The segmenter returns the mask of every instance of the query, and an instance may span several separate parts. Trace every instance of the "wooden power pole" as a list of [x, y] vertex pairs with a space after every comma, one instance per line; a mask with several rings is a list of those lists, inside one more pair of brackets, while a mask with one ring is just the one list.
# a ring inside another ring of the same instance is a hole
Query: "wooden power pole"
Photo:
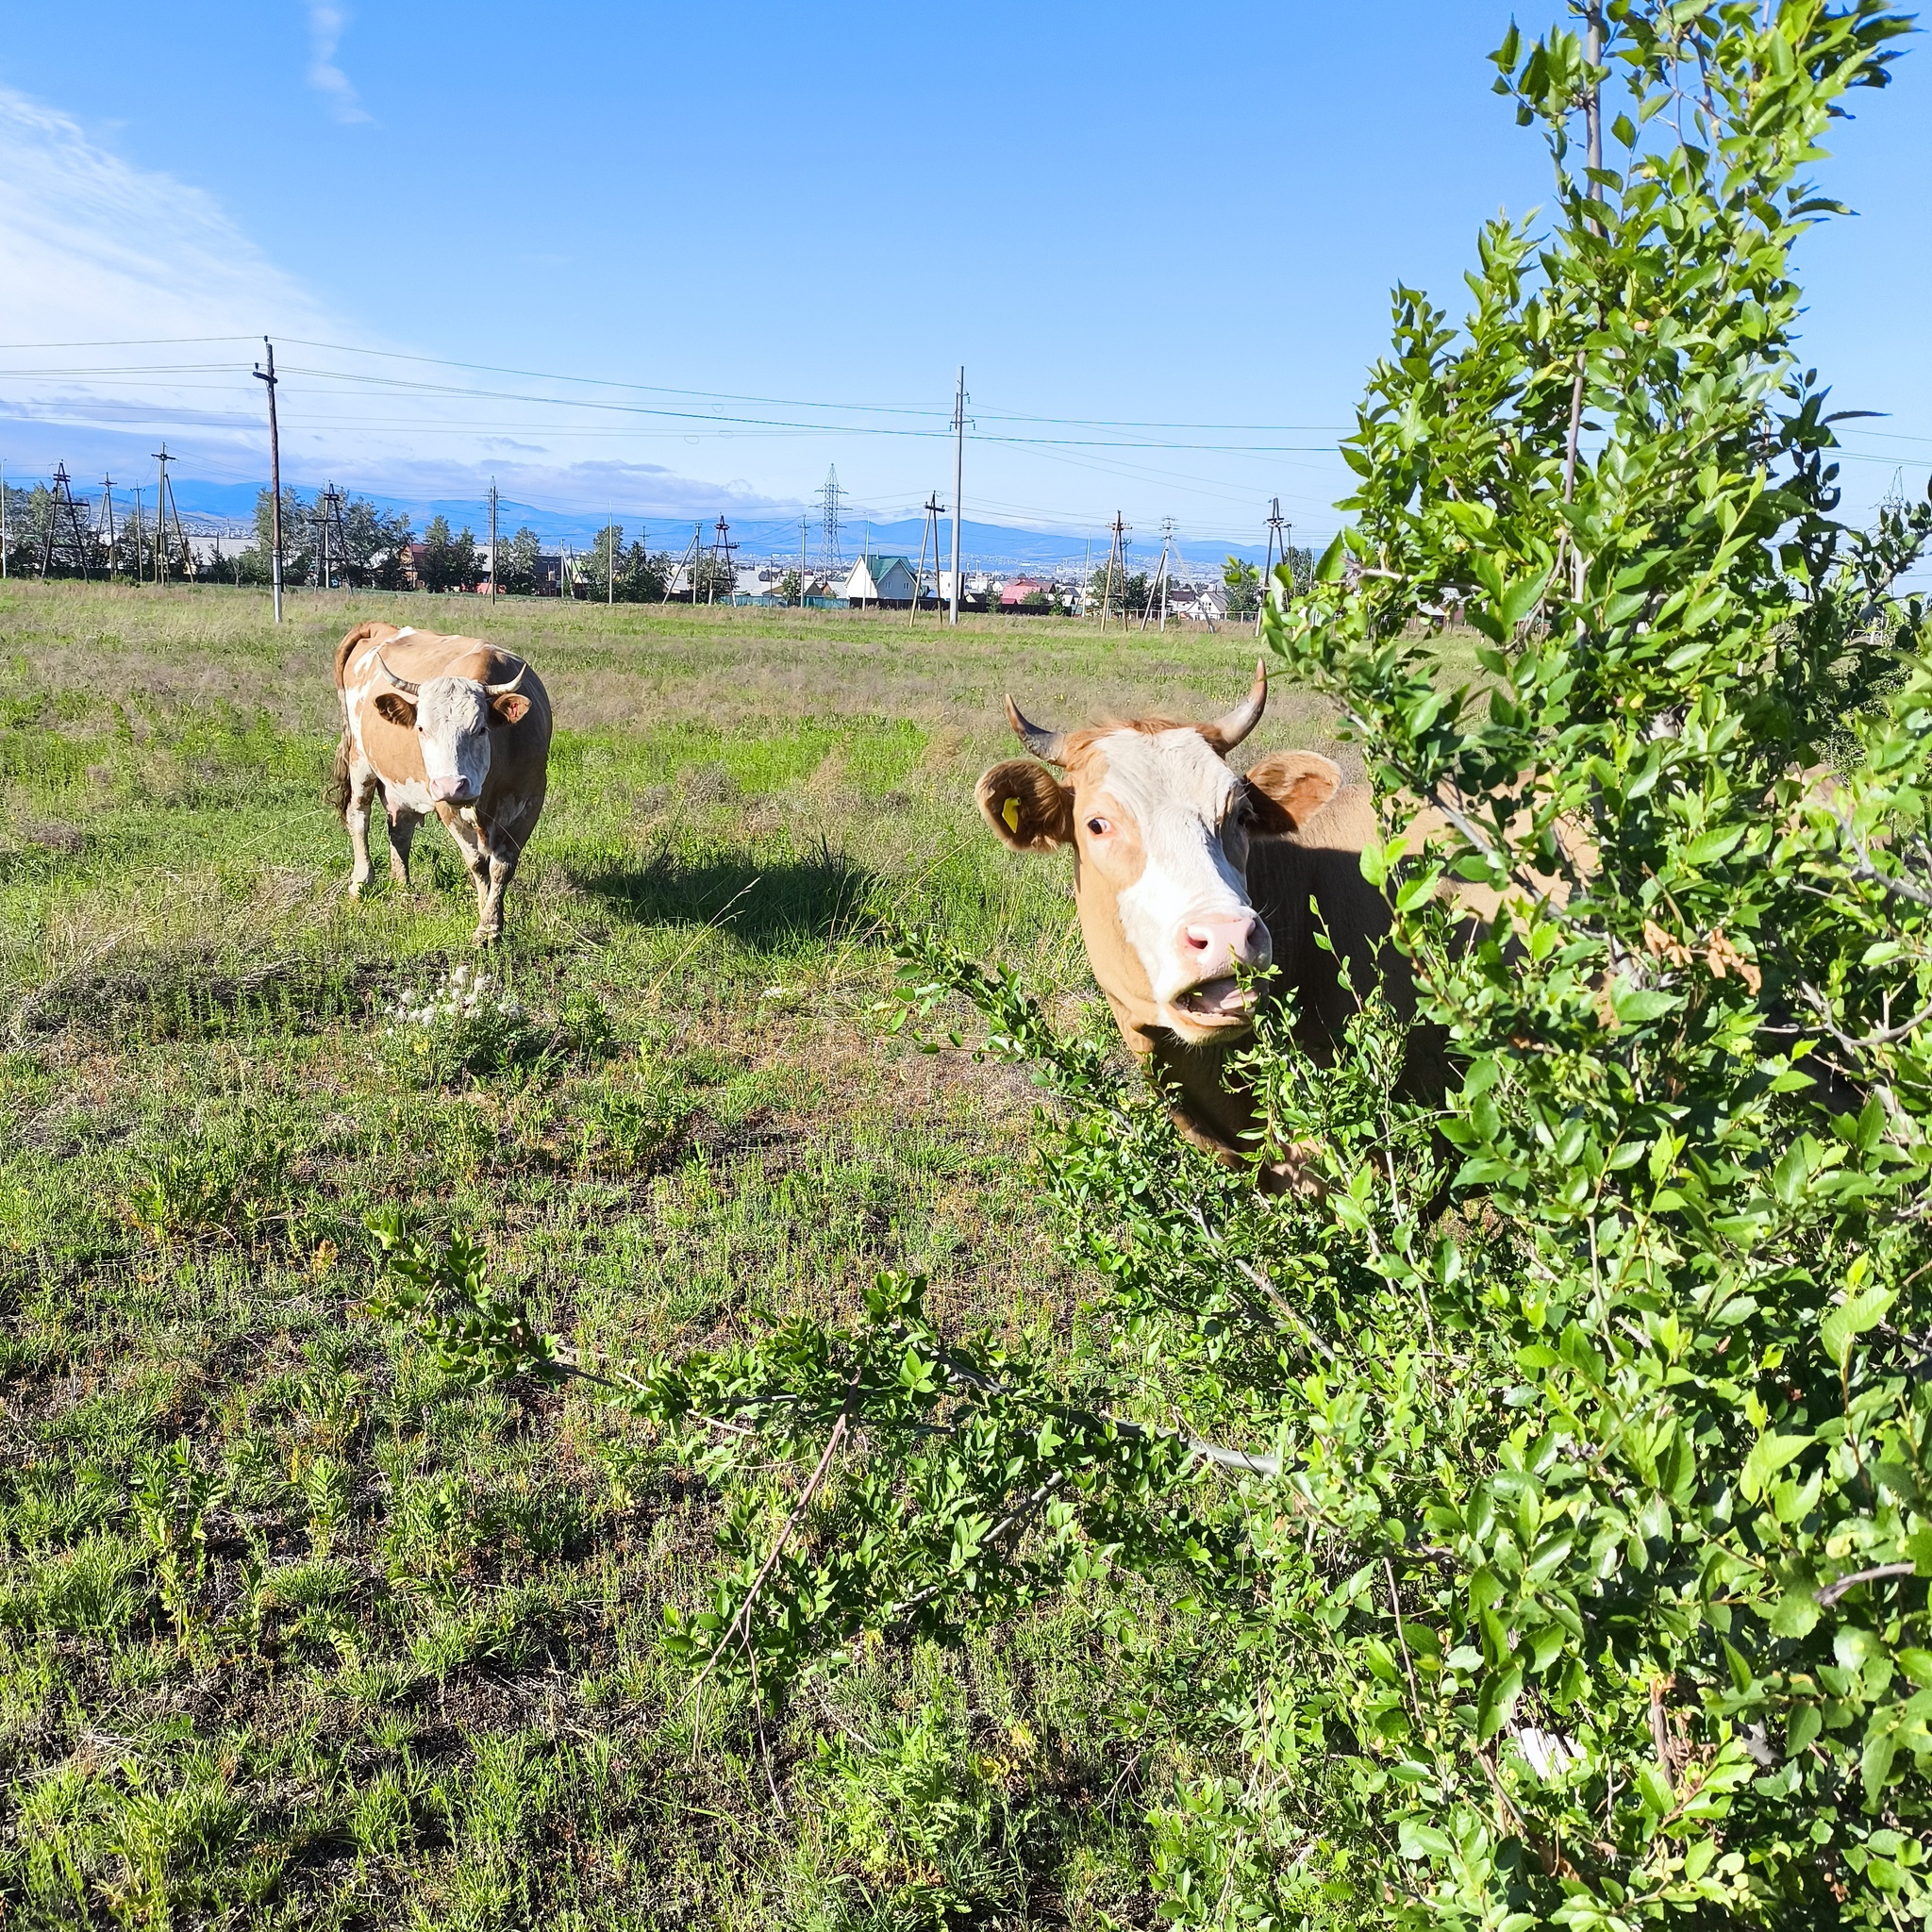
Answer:
[[282, 572], [283, 543], [276, 401], [276, 383], [272, 342], [264, 336], [267, 358], [266, 372], [258, 364], [253, 374], [266, 385], [271, 442], [272, 477], [272, 558], [274, 621], [277, 625], [283, 622], [283, 580]]

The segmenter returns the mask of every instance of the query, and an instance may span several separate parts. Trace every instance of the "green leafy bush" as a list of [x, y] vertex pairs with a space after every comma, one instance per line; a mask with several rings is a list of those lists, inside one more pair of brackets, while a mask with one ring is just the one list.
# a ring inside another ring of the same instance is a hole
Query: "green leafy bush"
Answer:
[[[1832, 207], [1801, 179], [1850, 89], [1878, 85], [1904, 21], [1882, 3], [1617, 0], [1526, 48], [1513, 28], [1497, 53], [1498, 87], [1550, 141], [1557, 190], [1549, 231], [1487, 226], [1462, 327], [1407, 290], [1345, 454], [1359, 478], [1350, 525], [1307, 582], [1272, 587], [1265, 627], [1286, 669], [1337, 700], [1395, 831], [1424, 801], [1449, 829], [1420, 855], [1396, 838], [1365, 855], [1459, 1075], [1438, 1109], [1392, 1098], [1401, 1027], [1370, 998], [1333, 1066], [1312, 1068], [1278, 1024], [1262, 1028], [1249, 1064], [1266, 1107], [1262, 1146], [1318, 1145], [1325, 1189], [1268, 1199], [1175, 1141], [1155, 1098], [1124, 1090], [1092, 1042], [1058, 1036], [1009, 975], [908, 939], [907, 1013], [963, 992], [990, 1023], [986, 1050], [1035, 1060], [1066, 1104], [1041, 1171], [1102, 1289], [1077, 1353], [944, 1335], [912, 1276], [886, 1274], [848, 1329], [805, 1320], [678, 1363], [588, 1364], [485, 1293], [477, 1254], [410, 1248], [391, 1223], [392, 1311], [426, 1324], [447, 1364], [479, 1373], [581, 1374], [732, 1496], [715, 1599], [670, 1631], [699, 1674], [771, 1701], [867, 1634], [951, 1636], [1055, 1591], [1086, 1591], [1121, 1638], [1115, 1721], [1181, 1768], [1151, 1803], [1153, 1869], [1167, 1916], [1185, 1924], [1893, 1926], [1932, 1915], [1924, 1845], [1932, 1815], [1931, 1255], [1925, 1224], [1932, 1076], [1932, 685], [1918, 605], [1893, 590], [1932, 532], [1932, 510], [1890, 507], [1870, 532], [1840, 524], [1825, 393], [1795, 359], [1794, 244]], [[1482, 636], [1480, 688], [1449, 688], [1434, 635], [1457, 613]], [[1152, 1657], [1119, 1609], [1146, 1580], [1167, 1609]], [[1457, 918], [1462, 885], [1493, 894], [1487, 924]]]

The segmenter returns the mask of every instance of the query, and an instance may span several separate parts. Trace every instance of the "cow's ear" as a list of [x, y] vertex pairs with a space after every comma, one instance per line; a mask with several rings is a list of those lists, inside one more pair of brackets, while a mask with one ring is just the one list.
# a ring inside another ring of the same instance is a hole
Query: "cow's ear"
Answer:
[[1257, 836], [1285, 836], [1298, 829], [1333, 798], [1341, 784], [1341, 772], [1331, 760], [1305, 750], [1273, 754], [1249, 769], [1243, 779], [1253, 818], [1252, 829]]
[[491, 707], [495, 721], [511, 726], [519, 722], [529, 712], [531, 701], [526, 695], [515, 692], [500, 693], [492, 699]]
[[375, 697], [374, 704], [377, 714], [393, 724], [406, 728], [414, 728], [417, 713], [415, 704], [407, 697], [396, 691], [384, 691]]
[[1073, 841], [1073, 792], [1043, 766], [1029, 759], [1012, 759], [994, 766], [981, 777], [975, 791], [982, 812], [1004, 843], [1018, 851], [1045, 851]]

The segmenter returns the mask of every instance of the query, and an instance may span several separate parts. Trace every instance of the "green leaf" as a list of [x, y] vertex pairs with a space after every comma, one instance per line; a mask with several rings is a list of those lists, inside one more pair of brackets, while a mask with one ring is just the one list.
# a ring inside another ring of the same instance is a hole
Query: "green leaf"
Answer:
[[1508, 587], [1496, 606], [1497, 613], [1506, 625], [1513, 627], [1529, 615], [1542, 596], [1551, 575], [1548, 570], [1533, 577], [1519, 579]]
[[1524, 1679], [1521, 1667], [1513, 1667], [1500, 1674], [1491, 1673], [1485, 1678], [1477, 1695], [1477, 1734], [1479, 1741], [1486, 1741], [1495, 1734], [1508, 1719], [1522, 1691]]
[[1932, 1652], [1916, 1646], [1907, 1646], [1894, 1653], [1894, 1660], [1901, 1672], [1914, 1684], [1923, 1688], [1932, 1688]]
[[1879, 1324], [1896, 1297], [1891, 1290], [1874, 1286], [1855, 1295], [1827, 1314], [1820, 1325], [1820, 1339], [1828, 1357], [1842, 1374], [1846, 1370], [1856, 1337]]
[[1339, 532], [1315, 565], [1313, 575], [1315, 582], [1331, 583], [1339, 581], [1343, 575], [1346, 562], [1346, 544], [1344, 536]]
[[1876, 1713], [1868, 1724], [1859, 1760], [1859, 1771], [1868, 1807], [1875, 1806], [1880, 1791], [1889, 1778], [1897, 1748], [1897, 1735], [1892, 1713], [1889, 1710]]
[[1761, 1497], [1772, 1477], [1803, 1452], [1813, 1439], [1808, 1435], [1784, 1434], [1766, 1434], [1759, 1438], [1747, 1456], [1740, 1479], [1740, 1488], [1748, 1500], [1755, 1502]]
[[1422, 1824], [1410, 1818], [1400, 1819], [1398, 1834], [1399, 1854], [1405, 1860], [1417, 1861], [1425, 1858], [1447, 1858], [1454, 1847], [1448, 1836], [1438, 1828]]
[[1797, 1639], [1807, 1636], [1819, 1621], [1823, 1613], [1810, 1584], [1786, 1589], [1774, 1607], [1768, 1625], [1774, 1636]]
[[1786, 1742], [1786, 1755], [1793, 1758], [1806, 1752], [1822, 1729], [1822, 1714], [1817, 1705], [1807, 1702], [1795, 1709], [1787, 1726]]
[[1611, 1006], [1618, 1021], [1624, 1024], [1635, 1024], [1659, 1017], [1675, 1009], [1681, 1003], [1679, 996], [1658, 990], [1642, 989], [1628, 981], [1618, 981], [1611, 991]]

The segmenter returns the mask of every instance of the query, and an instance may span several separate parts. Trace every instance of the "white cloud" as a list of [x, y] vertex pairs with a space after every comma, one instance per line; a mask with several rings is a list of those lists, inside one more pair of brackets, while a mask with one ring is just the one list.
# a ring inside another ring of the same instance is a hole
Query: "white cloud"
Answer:
[[307, 75], [310, 85], [323, 94], [336, 119], [345, 124], [367, 123], [373, 119], [361, 106], [356, 89], [334, 58], [349, 18], [344, 8], [312, 0], [308, 8], [310, 30], [312, 58]]
[[439, 370], [384, 357], [441, 346], [386, 339], [322, 299], [257, 247], [212, 195], [168, 175], [132, 166], [57, 109], [0, 87], [0, 459], [16, 481], [65, 463], [75, 477], [148, 473], [159, 437], [183, 458], [183, 478], [253, 485], [268, 472], [263, 390], [250, 375], [267, 333], [276, 343], [284, 480], [307, 489], [328, 476], [353, 489], [409, 497], [479, 493], [494, 468], [503, 486], [541, 506], [599, 511], [608, 500], [634, 516], [751, 511], [774, 501], [740, 483], [720, 487], [651, 461], [642, 452], [674, 440], [668, 431], [559, 416], [559, 405], [460, 391], [541, 389], [541, 384]]
[[0, 199], [0, 339], [8, 342], [96, 342], [123, 337], [258, 335], [266, 328], [314, 335], [329, 325], [320, 304], [244, 236], [210, 195], [162, 174], [141, 171], [92, 142], [73, 120], [11, 91], [0, 87], [0, 176], [8, 190]]

